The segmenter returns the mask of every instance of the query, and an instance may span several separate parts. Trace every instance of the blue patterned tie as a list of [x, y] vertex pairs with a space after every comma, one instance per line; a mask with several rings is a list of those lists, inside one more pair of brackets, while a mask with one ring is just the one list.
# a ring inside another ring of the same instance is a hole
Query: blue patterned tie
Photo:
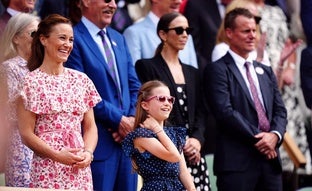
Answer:
[[249, 68], [249, 64], [252, 64], [248, 62], [245, 63], [246, 71], [247, 79], [248, 79], [250, 86], [250, 88], [254, 103], [256, 108], [258, 119], [259, 126], [260, 130], [267, 132], [269, 131], [270, 127], [270, 125], [265, 113], [264, 107], [262, 105], [258, 96], [257, 90], [250, 73]]
[[107, 62], [107, 64], [109, 68], [110, 74], [112, 77], [116, 85], [117, 85], [117, 81], [115, 71], [114, 58], [112, 54], [112, 52], [105, 40], [105, 32], [102, 30], [98, 33], [101, 37], [104, 48], [104, 51], [106, 56]]
[[119, 109], [120, 108], [122, 108], [121, 92], [120, 87], [118, 83], [115, 69], [114, 58], [112, 54], [112, 52], [107, 43], [105, 40], [105, 32], [102, 30], [100, 30], [98, 34], [101, 36], [102, 41], [104, 49], [105, 55], [106, 55], [107, 63], [111, 77], [112, 77], [118, 92]]

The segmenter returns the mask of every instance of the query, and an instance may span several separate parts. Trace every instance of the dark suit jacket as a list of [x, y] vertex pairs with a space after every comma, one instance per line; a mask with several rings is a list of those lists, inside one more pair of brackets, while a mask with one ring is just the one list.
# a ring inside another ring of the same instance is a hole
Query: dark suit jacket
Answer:
[[[216, 173], [228, 171], [243, 171], [252, 165], [256, 164], [267, 159], [256, 149], [254, 145], [257, 141], [254, 136], [259, 133], [257, 113], [252, 99], [244, 80], [231, 55], [228, 53], [219, 60], [207, 66], [204, 72], [206, 96], [217, 121], [217, 128], [218, 132], [217, 139], [217, 146], [215, 156], [214, 169]], [[283, 136], [286, 130], [287, 118], [287, 113], [280, 95], [277, 85], [275, 76], [271, 68], [260, 63], [254, 62], [254, 66], [263, 69], [263, 74], [257, 74], [267, 116], [270, 123], [270, 131], [277, 131]], [[281, 172], [281, 166], [279, 157], [271, 161]], [[278, 154], [278, 147], [276, 151]]]
[[221, 18], [216, 0], [189, 0], [186, 5], [185, 12], [184, 14], [188, 20], [190, 27], [194, 28], [192, 34], [194, 42], [194, 46], [196, 51], [198, 61], [199, 69], [202, 71], [207, 64], [211, 62], [211, 57], [212, 51], [215, 45], [217, 32], [221, 23]]
[[0, 35], [2, 34], [8, 22], [8, 21], [11, 17], [11, 15], [6, 11], [1, 15], [0, 20]]
[[[198, 70], [191, 66], [181, 63], [183, 72], [185, 78], [187, 98], [188, 117], [190, 130], [189, 135], [199, 140], [203, 145], [204, 139], [204, 132], [205, 128], [204, 123], [203, 113], [201, 109], [202, 103], [202, 98], [199, 74]], [[150, 59], [142, 59], [137, 61], [135, 65], [136, 71], [139, 78], [142, 83], [151, 80], [158, 80], [162, 81], [167, 84], [170, 90], [170, 94], [175, 97], [177, 97], [176, 86], [172, 75], [165, 61], [160, 54]], [[182, 113], [182, 109], [178, 103], [174, 103], [172, 111], [167, 121], [172, 125], [177, 126], [184, 126], [185, 122]]]
[[[201, 74], [203, 73], [204, 69], [207, 64], [211, 63], [211, 59], [212, 51], [215, 45], [217, 33], [222, 20], [221, 18], [216, 0], [188, 0], [186, 6], [184, 14], [188, 20], [190, 27], [193, 27], [194, 29], [192, 33], [193, 40], [198, 62], [198, 67]], [[206, 154], [215, 153], [216, 137], [216, 127], [215, 120], [208, 106], [206, 106], [206, 134], [205, 132], [206, 141], [203, 147], [202, 151]]]
[[[112, 43], [112, 47], [116, 57], [116, 62], [119, 74], [121, 89], [121, 97], [119, 97], [118, 90], [111, 75], [110, 75], [108, 66], [99, 48], [90, 35], [87, 29], [83, 23], [79, 22], [74, 28], [74, 46], [72, 51], [66, 64], [66, 66], [86, 73], [93, 82], [102, 98], [102, 100], [94, 109], [95, 118], [98, 130], [98, 142], [94, 154], [94, 160], [103, 160], [109, 157], [111, 153], [114, 149], [121, 149], [121, 146], [114, 141], [111, 134], [108, 130], [109, 128], [115, 131], [117, 130], [122, 116], [135, 116], [135, 105], [137, 98], [137, 92], [140, 87], [140, 83], [135, 72], [131, 57], [124, 39], [122, 35], [116, 31], [108, 27], [107, 28], [107, 33]], [[119, 102], [122, 101], [122, 108], [119, 108]]]

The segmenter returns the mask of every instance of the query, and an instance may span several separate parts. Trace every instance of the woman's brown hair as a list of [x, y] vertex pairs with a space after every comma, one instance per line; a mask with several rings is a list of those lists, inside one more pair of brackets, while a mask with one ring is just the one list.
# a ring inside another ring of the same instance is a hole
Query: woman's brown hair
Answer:
[[28, 61], [27, 66], [30, 71], [32, 71], [40, 67], [43, 61], [44, 57], [44, 46], [41, 44], [40, 37], [41, 36], [49, 37], [50, 34], [53, 29], [54, 26], [58, 24], [68, 24], [72, 25], [71, 21], [68, 19], [60, 15], [56, 14], [51, 14], [39, 23], [37, 32], [33, 34], [33, 39], [31, 49], [31, 55]]

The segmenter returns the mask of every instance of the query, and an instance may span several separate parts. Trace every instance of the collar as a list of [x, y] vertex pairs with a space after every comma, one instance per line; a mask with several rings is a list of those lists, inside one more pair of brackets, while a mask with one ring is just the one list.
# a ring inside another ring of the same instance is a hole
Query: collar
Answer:
[[6, 9], [8, 13], [12, 16], [17, 15], [15, 14], [21, 13], [21, 12], [8, 7], [7, 9]]
[[241, 68], [242, 67], [244, 67], [245, 62], [248, 62], [253, 63], [253, 60], [251, 56], [250, 57], [250, 53], [247, 59], [245, 59], [237, 54], [233, 51], [230, 49], [229, 48], [229, 52], [230, 54], [233, 58], [236, 65]]
[[148, 14], [148, 17], [151, 19], [155, 26], [157, 26], [158, 23], [160, 18], [155, 15], [151, 10]]
[[[81, 20], [83, 24], [84, 24], [91, 35], [91, 36], [95, 37], [93, 36], [98, 36], [98, 33], [101, 29], [99, 28], [97, 26], [84, 16], [82, 16]], [[103, 29], [106, 34], [106, 28], [103, 28], [102, 31]]]

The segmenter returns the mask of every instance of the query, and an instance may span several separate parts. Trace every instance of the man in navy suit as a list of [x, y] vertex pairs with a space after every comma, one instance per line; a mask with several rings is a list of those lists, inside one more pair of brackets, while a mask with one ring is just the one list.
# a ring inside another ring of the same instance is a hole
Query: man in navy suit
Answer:
[[[86, 73], [92, 80], [101, 96], [103, 101], [98, 104], [94, 109], [96, 123], [98, 128], [98, 143], [94, 153], [94, 159], [91, 165], [93, 178], [94, 190], [101, 191], [136, 191], [137, 187], [137, 174], [133, 173], [130, 158], [126, 157], [121, 148], [120, 142], [133, 128], [135, 109], [135, 104], [140, 83], [135, 72], [130, 54], [124, 38], [121, 34], [108, 26], [111, 22], [116, 6], [115, 0], [81, 0], [82, 19], [74, 28], [74, 47], [68, 60], [66, 66]], [[104, 38], [110, 49], [111, 54], [107, 57], [102, 40]], [[102, 36], [98, 33], [102, 30], [106, 33]], [[114, 60], [112, 65], [109, 66], [107, 62]], [[113, 65], [115, 69], [111, 70]]]
[[[280, 95], [277, 85], [275, 76], [271, 68], [255, 61], [252, 61], [248, 54], [255, 48], [256, 34], [256, 23], [254, 17], [247, 9], [237, 8], [227, 14], [225, 18], [225, 29], [226, 35], [229, 40], [230, 49], [228, 53], [219, 60], [211, 64], [208, 64], [204, 72], [206, 96], [217, 121], [217, 139], [214, 166], [214, 171], [217, 177], [217, 185], [219, 191], [230, 191], [234, 190], [245, 191], [258, 191], [262, 190], [271, 191], [282, 191], [282, 169], [278, 149], [283, 140], [283, 136], [286, 130], [287, 118], [287, 113]], [[267, 127], [264, 131], [262, 127]]]

